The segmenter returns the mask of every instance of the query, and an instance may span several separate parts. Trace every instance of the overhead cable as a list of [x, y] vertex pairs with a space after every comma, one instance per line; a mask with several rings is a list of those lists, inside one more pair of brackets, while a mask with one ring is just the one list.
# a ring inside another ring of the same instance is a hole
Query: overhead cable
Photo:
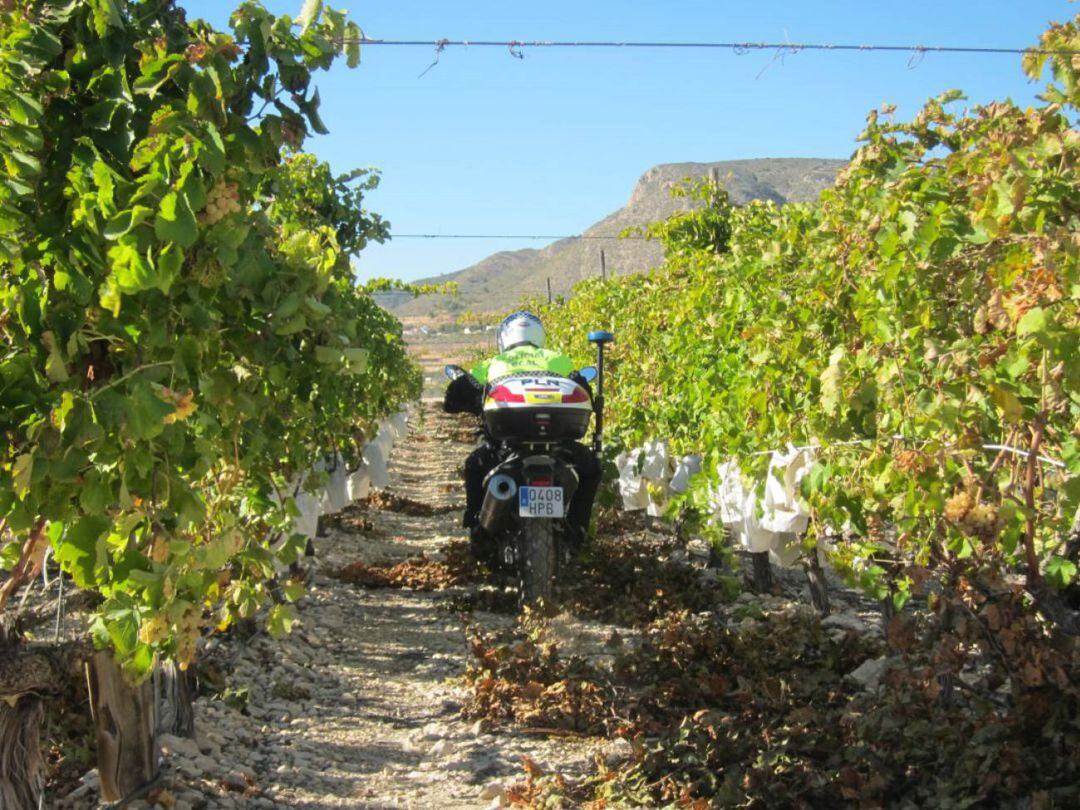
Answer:
[[364, 37], [358, 40], [344, 39], [343, 44], [358, 44], [363, 46], [424, 47], [437, 49], [437, 55], [449, 47], [507, 48], [514, 57], [521, 58], [521, 49], [530, 48], [647, 49], [687, 49], [730, 50], [738, 54], [754, 51], [785, 51], [791, 53], [800, 51], [937, 53], [996, 55], [1080, 56], [1080, 49], [1069, 49], [1030, 47], [996, 47], [992, 46], [861, 44], [808, 42], [804, 43], [782, 42], [657, 41], [539, 40], [528, 41], [516, 40], [386, 39]]

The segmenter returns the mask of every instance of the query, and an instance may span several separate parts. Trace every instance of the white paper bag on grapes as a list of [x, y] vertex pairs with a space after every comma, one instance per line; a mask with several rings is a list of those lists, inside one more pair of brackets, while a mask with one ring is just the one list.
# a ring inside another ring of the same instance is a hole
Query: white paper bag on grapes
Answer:
[[348, 494], [350, 501], [355, 502], [367, 498], [370, 493], [370, 479], [367, 468], [362, 464], [358, 469], [348, 474], [347, 481]]
[[379, 489], [385, 488], [389, 483], [389, 478], [387, 464], [387, 454], [380, 443], [373, 441], [364, 448], [363, 457], [369, 476], [370, 486]]
[[773, 564], [783, 568], [790, 568], [797, 565], [802, 559], [804, 555], [801, 542], [801, 535], [788, 531], [787, 533], [776, 533], [773, 546], [769, 551], [770, 560]]
[[666, 484], [671, 478], [670, 456], [666, 442], [661, 440], [647, 442], [642, 449], [643, 459], [641, 469], [641, 476], [649, 481]]
[[403, 439], [407, 433], [408, 419], [408, 412], [403, 410], [395, 414], [390, 420], [390, 426], [395, 442]]
[[639, 511], [649, 506], [649, 497], [646, 483], [637, 470], [637, 460], [641, 451], [634, 450], [619, 454], [615, 459], [615, 464], [619, 473], [618, 484], [619, 492], [622, 499], [624, 511]]
[[291, 498], [300, 514], [292, 519], [290, 527], [290, 534], [298, 534], [311, 538], [315, 537], [317, 530], [317, 523], [321, 513], [321, 498], [317, 498], [303, 489], [306, 476], [297, 476], [290, 480], [280, 495], [275, 492], [270, 497], [271, 501], [279, 505]]
[[737, 544], [753, 553], [761, 553], [769, 550], [774, 542], [774, 533], [762, 527], [757, 512], [758, 496], [752, 489], [748, 489], [744, 484], [740, 467], [733, 458], [718, 465], [719, 484], [713, 489], [711, 500], [714, 512], [714, 518], [721, 522]]
[[719, 464], [717, 470], [718, 483], [713, 487], [710, 498], [714, 518], [730, 531], [742, 530], [743, 514], [748, 494], [747, 488], [743, 484], [741, 469], [733, 458]]
[[394, 445], [394, 439], [389, 420], [384, 419], [379, 422], [379, 429], [375, 439], [375, 443], [379, 444], [382, 450], [384, 459], [388, 462]]
[[700, 473], [703, 459], [701, 455], [687, 455], [682, 458], [675, 467], [670, 483], [671, 490], [677, 493], [685, 493], [689, 488], [691, 478]]
[[293, 520], [292, 533], [302, 535], [312, 539], [316, 536], [318, 527], [318, 520], [322, 513], [321, 498], [313, 494], [301, 490], [295, 497], [296, 506], [300, 514]]
[[338, 454], [335, 458], [335, 463], [330, 471], [323, 501], [323, 514], [333, 514], [339, 512], [345, 508], [350, 502], [348, 493], [347, 474], [344, 459]]
[[669, 499], [668, 496], [669, 489], [666, 483], [656, 483], [649, 481], [645, 482], [648, 500], [648, 504], [646, 508], [646, 513], [651, 517], [659, 518], [665, 515]]
[[777, 533], [804, 533], [808, 524], [810, 514], [798, 494], [801, 480], [809, 470], [812, 463], [812, 451], [790, 447], [786, 452], [773, 452], [766, 478], [762, 502], [763, 512], [761, 519], [761, 527]]
[[758, 512], [758, 499], [755, 493], [749, 493], [743, 511], [743, 519], [740, 536], [743, 546], [752, 553], [761, 553], [772, 550], [777, 543], [777, 533], [762, 526]]

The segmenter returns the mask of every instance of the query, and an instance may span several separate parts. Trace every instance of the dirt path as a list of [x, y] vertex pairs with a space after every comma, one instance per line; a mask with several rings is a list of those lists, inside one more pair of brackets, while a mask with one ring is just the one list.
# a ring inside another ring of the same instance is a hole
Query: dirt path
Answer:
[[[407, 438], [394, 450], [387, 501], [406, 499], [406, 507], [354, 511], [316, 541], [316, 561], [309, 593], [299, 603], [299, 620], [291, 635], [278, 641], [260, 634], [246, 641], [231, 638], [211, 643], [207, 657], [228, 672], [224, 697], [198, 699], [196, 740], [164, 739], [168, 761], [166, 792], [128, 806], [184, 810], [202, 807], [251, 807], [472, 808], [498, 805], [500, 779], [510, 783], [520, 776], [523, 757], [568, 773], [585, 771], [595, 744], [504, 732], [491, 734], [459, 717], [464, 693], [454, 680], [463, 673], [470, 654], [464, 621], [445, 607], [449, 594], [390, 589], [364, 589], [342, 582], [333, 575], [350, 562], [395, 563], [423, 554], [438, 559], [445, 545], [466, 536], [460, 526], [461, 487], [458, 468], [471, 445], [460, 421], [444, 416], [429, 398], [414, 411]], [[487, 629], [508, 624], [510, 616], [474, 613], [470, 620]], [[93, 777], [81, 794], [57, 806], [75, 806], [92, 795]]]
[[[449, 680], [463, 673], [469, 652], [462, 622], [436, 604], [446, 596], [409, 591], [353, 589], [320, 573], [303, 613], [304, 638], [313, 633], [332, 662], [309, 671], [325, 682], [324, 698], [286, 725], [279, 718], [267, 736], [279, 752], [294, 763], [263, 773], [257, 784], [275, 804], [302, 807], [484, 807], [493, 797], [481, 798], [483, 788], [499, 777], [519, 774], [522, 754], [552, 765], [567, 766], [577, 752], [543, 739], [484, 734], [458, 717], [462, 695]], [[444, 418], [428, 402], [405, 442], [395, 452], [389, 493], [440, 510], [429, 516], [393, 511], [369, 511], [375, 528], [364, 534], [335, 531], [319, 544], [322, 569], [332, 571], [354, 561], [398, 562], [422, 553], [434, 557], [450, 541], [464, 536], [459, 524], [460, 480], [455, 472], [469, 446], [454, 440], [460, 432], [457, 422]], [[505, 617], [487, 617], [487, 623], [505, 622]], [[301, 756], [310, 752], [310, 766]]]

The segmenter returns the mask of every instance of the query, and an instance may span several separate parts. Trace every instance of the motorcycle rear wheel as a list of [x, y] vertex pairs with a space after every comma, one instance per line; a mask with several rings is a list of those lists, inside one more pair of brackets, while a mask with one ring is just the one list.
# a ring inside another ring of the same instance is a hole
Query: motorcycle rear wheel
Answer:
[[555, 521], [551, 519], [536, 518], [525, 520], [519, 535], [518, 555], [520, 578], [520, 598], [522, 605], [535, 604], [542, 600], [551, 604], [554, 594], [554, 585], [558, 564], [558, 553], [555, 526]]

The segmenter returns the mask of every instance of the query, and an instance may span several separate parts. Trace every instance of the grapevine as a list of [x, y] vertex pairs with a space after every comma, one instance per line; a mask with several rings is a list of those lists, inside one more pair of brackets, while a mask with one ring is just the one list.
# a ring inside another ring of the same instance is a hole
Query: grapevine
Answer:
[[[800, 494], [811, 520], [802, 544], [807, 553], [826, 548], [834, 569], [883, 605], [888, 653], [872, 665], [888, 668], [879, 688], [850, 702], [790, 696], [791, 684], [818, 683], [823, 659], [809, 678], [792, 677], [792, 662], [805, 654], [792, 627], [772, 633], [788, 658], [770, 662], [745, 682], [751, 697], [733, 701], [728, 682], [626, 770], [600, 773], [580, 803], [714, 805], [861, 802], [940, 806], [1068, 803], [1075, 794], [1080, 651], [1080, 312], [1077, 108], [1080, 104], [1080, 61], [1029, 56], [1024, 65], [1033, 80], [1051, 68], [1040, 106], [1024, 109], [1005, 101], [962, 110], [958, 91], [932, 98], [912, 122], [897, 122], [890, 107], [871, 113], [859, 147], [835, 185], [810, 204], [730, 206], [718, 189], [690, 187], [702, 206], [644, 230], [665, 243], [665, 264], [644, 275], [585, 281], [569, 300], [543, 309], [552, 344], [572, 347], [578, 363], [591, 360], [583, 327], [611, 329], [619, 338], [608, 354], [607, 433], [615, 453], [666, 439], [674, 454], [703, 454], [702, 472], [670, 508], [721, 523], [716, 494], [735, 465], [749, 486], [763, 486], [773, 450], [812, 446], [815, 462], [801, 481]], [[764, 648], [754, 641], [726, 663], [716, 659], [725, 642], [717, 637], [699, 651], [672, 656], [682, 685], [696, 658], [707, 675], [730, 675]], [[752, 712], [775, 695], [791, 715], [758, 728], [762, 755], [731, 755], [739, 740], [754, 739]], [[1045, 32], [1044, 46], [1075, 48], [1080, 44], [1080, 17]], [[834, 719], [804, 723], [804, 713], [828, 704]], [[851, 734], [846, 743], [823, 742], [825, 728]]]
[[[583, 282], [569, 302], [546, 309], [554, 344], [574, 346], [581, 363], [589, 359], [580, 324], [602, 325], [620, 335], [611, 358], [608, 432], [617, 449], [639, 447], [649, 439], [666, 438], [677, 453], [704, 453], [705, 470], [685, 500], [707, 513], [719, 463], [737, 457], [747, 476], [761, 481], [771, 451], [791, 444], [820, 446], [819, 459], [801, 487], [812, 514], [808, 544], [846, 526], [833, 562], [876, 595], [906, 600], [932, 570], [945, 580], [979, 571], [1024, 577], [1047, 607], [1076, 579], [1076, 523], [1080, 498], [1080, 353], [1077, 178], [1080, 138], [1072, 124], [1080, 101], [1076, 60], [1030, 57], [1024, 65], [1034, 80], [1049, 66], [1053, 74], [1040, 106], [1024, 109], [1005, 101], [961, 111], [955, 90], [931, 100], [912, 122], [898, 122], [891, 107], [870, 113], [858, 150], [836, 184], [812, 204], [757, 202], [734, 208], [708, 183], [688, 191], [704, 205], [644, 230], [665, 243], [667, 262], [647, 275]], [[1078, 20], [1049, 29], [1043, 42], [1075, 48], [1080, 28]]]
[[361, 205], [378, 176], [363, 171], [335, 177], [326, 165], [300, 150], [309, 132], [325, 132], [312, 77], [342, 54], [355, 67], [360, 29], [320, 3], [296, 23], [247, 1], [231, 16], [231, 33], [218, 32], [165, 0], [64, 2], [0, 3], [0, 151], [5, 156], [0, 188], [0, 512], [4, 566], [12, 571], [2, 599], [39, 566], [47, 543], [77, 586], [101, 594], [92, 633], [136, 677], [145, 676], [162, 655], [187, 665], [197, 653], [199, 637], [267, 607], [272, 631], [291, 625], [294, 587], [275, 600], [266, 583], [295, 557], [301, 538], [291, 531], [298, 480], [315, 487], [314, 461], [339, 454], [351, 466], [383, 417], [414, 397], [420, 381], [405, 352], [400, 326], [353, 281], [351, 260], [370, 240], [385, 240], [388, 224]]

